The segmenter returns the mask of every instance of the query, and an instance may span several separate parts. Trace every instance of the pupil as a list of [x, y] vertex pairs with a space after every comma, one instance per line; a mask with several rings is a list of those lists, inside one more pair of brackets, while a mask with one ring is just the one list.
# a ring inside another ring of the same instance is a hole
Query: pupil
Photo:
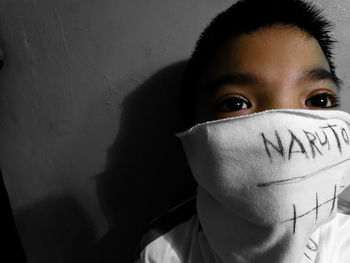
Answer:
[[230, 104], [230, 108], [235, 109], [241, 109], [242, 107], [243, 106], [241, 101], [236, 99], [232, 99], [234, 100], [231, 100]]
[[327, 106], [327, 99], [326, 99], [322, 97], [316, 97], [315, 99], [316, 105], [323, 106], [321, 107]]

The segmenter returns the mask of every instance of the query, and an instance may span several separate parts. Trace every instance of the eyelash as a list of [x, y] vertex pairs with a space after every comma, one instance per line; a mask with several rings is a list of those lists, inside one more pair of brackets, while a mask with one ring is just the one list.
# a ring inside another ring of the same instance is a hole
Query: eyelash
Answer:
[[248, 109], [249, 108], [252, 106], [248, 99], [245, 98], [245, 97], [238, 95], [234, 95], [236, 96], [232, 96], [223, 100], [216, 105], [215, 106], [215, 111], [220, 112], [229, 112], [243, 110], [241, 109], [232, 110], [230, 109], [224, 109], [225, 105], [227, 108], [227, 103], [230, 102], [234, 102], [234, 99], [236, 103], [238, 102], [242, 102], [246, 104]]
[[[326, 108], [334, 108], [339, 106], [340, 105], [340, 101], [338, 97], [330, 93], [326, 92], [322, 93], [321, 93], [314, 95], [306, 100], [305, 105], [309, 107]], [[226, 108], [229, 107], [227, 103], [232, 102], [236, 103], [236, 107], [238, 103], [242, 104], [242, 103], [246, 104], [246, 108], [244, 108], [245, 109], [249, 108], [252, 106], [248, 99], [240, 95], [236, 95], [225, 99], [220, 102], [216, 105], [215, 106], [215, 111], [218, 112], [231, 112], [236, 111], [243, 110], [243, 107], [242, 109], [230, 109]], [[331, 100], [331, 105], [326, 107], [327, 106], [307, 105], [307, 103], [313, 99], [322, 98], [325, 96], [329, 99]]]
[[[334, 108], [340, 106], [340, 101], [338, 97], [337, 96], [327, 92], [323, 92], [325, 93], [320, 93], [313, 96], [306, 100], [305, 104], [306, 106], [310, 106], [311, 105], [307, 105], [307, 102], [318, 97], [326, 96], [329, 100], [330, 97], [331, 102], [331, 106], [323, 107], [321, 108]], [[311, 106], [312, 108], [312, 105]]]

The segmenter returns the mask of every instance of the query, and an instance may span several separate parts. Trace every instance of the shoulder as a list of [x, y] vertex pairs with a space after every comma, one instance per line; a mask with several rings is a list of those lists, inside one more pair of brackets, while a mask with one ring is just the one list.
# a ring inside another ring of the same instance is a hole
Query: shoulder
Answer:
[[195, 197], [192, 197], [169, 211], [166, 214], [159, 217], [152, 221], [142, 237], [135, 255], [134, 261], [147, 263], [150, 262], [182, 262], [182, 258], [187, 254], [196, 235], [201, 228], [197, 217]]
[[347, 214], [337, 213], [336, 217], [331, 221], [324, 225], [320, 228], [319, 257], [319, 263], [345, 263], [350, 262], [350, 215]]

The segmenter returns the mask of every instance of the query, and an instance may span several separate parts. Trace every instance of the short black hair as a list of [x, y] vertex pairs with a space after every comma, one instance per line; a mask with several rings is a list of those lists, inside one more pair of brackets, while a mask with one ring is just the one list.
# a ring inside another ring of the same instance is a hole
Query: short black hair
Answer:
[[299, 28], [317, 40], [329, 64], [331, 72], [335, 80], [339, 80], [336, 75], [333, 57], [333, 50], [335, 41], [332, 36], [331, 32], [333, 25], [322, 13], [320, 9], [310, 3], [299, 0], [240, 0], [226, 10], [215, 17], [202, 33], [189, 60], [183, 75], [181, 102], [182, 114], [186, 128], [193, 125], [195, 120], [194, 109], [195, 96], [199, 80], [213, 55], [218, 48], [228, 41], [234, 39], [243, 34], [251, 33], [263, 28], [270, 27], [277, 24], [292, 26]]

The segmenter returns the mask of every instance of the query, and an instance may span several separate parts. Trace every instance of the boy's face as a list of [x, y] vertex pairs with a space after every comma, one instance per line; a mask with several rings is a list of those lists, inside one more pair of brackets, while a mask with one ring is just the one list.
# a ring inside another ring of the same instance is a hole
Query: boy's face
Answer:
[[216, 53], [200, 81], [200, 87], [197, 91], [195, 113], [197, 123], [212, 120], [243, 115], [271, 109], [287, 108], [292, 109], [325, 109], [337, 106], [336, 92], [336, 84], [330, 72], [329, 65], [319, 44], [316, 39], [297, 28], [277, 25], [268, 28], [264, 28], [250, 34], [245, 34], [223, 45]]

